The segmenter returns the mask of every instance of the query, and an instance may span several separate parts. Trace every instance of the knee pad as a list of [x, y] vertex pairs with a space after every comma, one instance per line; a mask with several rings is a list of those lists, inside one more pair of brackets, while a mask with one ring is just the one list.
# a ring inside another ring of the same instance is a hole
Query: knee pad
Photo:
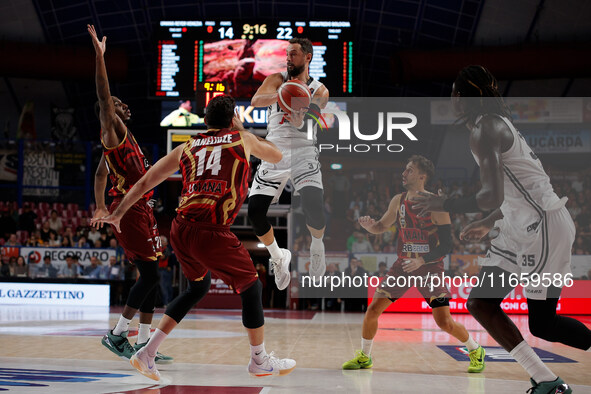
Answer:
[[315, 229], [319, 230], [325, 228], [326, 222], [324, 211], [324, 203], [323, 190], [316, 187], [304, 187], [299, 192], [302, 197], [302, 208], [304, 212], [306, 220], [306, 224]]
[[169, 304], [165, 312], [164, 313], [179, 323], [185, 316], [207, 293], [210, 287], [211, 281], [211, 276], [209, 271], [202, 280], [189, 282], [189, 287]]
[[264, 325], [264, 316], [262, 302], [262, 283], [258, 279], [246, 290], [239, 294], [242, 301], [242, 319], [244, 327], [251, 329], [255, 329]]
[[248, 207], [248, 216], [251, 223], [257, 236], [261, 236], [267, 233], [271, 229], [271, 225], [267, 219], [267, 212], [273, 198], [272, 196], [260, 195], [254, 195], [249, 198]]

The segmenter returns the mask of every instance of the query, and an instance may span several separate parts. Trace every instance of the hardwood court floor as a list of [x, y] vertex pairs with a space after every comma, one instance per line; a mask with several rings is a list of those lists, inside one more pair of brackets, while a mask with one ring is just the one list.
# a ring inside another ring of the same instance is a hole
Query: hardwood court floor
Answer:
[[[200, 392], [223, 393], [319, 393], [332, 392], [355, 393], [404, 392], [423, 393], [524, 393], [530, 386], [527, 373], [511, 359], [469, 315], [454, 315], [487, 350], [487, 367], [481, 375], [466, 373], [467, 359], [456, 340], [438, 329], [430, 314], [384, 314], [380, 321], [380, 328], [373, 347], [374, 369], [361, 371], [341, 371], [341, 364], [352, 357], [359, 346], [363, 314], [279, 311], [266, 311], [266, 348], [282, 357], [293, 357], [299, 365], [289, 376], [257, 379], [249, 376], [246, 371], [249, 355], [248, 341], [242, 327], [240, 311], [195, 310], [191, 312], [164, 343], [161, 352], [174, 357], [176, 363], [159, 367], [163, 380], [160, 385], [136, 373], [127, 362], [121, 361], [100, 344], [100, 338], [118, 319], [118, 311], [102, 308], [35, 307], [1, 305], [0, 310], [0, 390], [18, 393], [185, 393]], [[591, 353], [544, 341], [531, 336], [527, 328], [527, 317], [512, 315], [513, 319], [531, 346], [547, 351], [543, 356], [552, 370], [572, 385], [576, 393], [591, 393]], [[590, 327], [591, 316], [577, 317]], [[132, 324], [132, 336], [137, 328], [137, 318]], [[161, 316], [161, 309], [155, 316], [154, 327]]]

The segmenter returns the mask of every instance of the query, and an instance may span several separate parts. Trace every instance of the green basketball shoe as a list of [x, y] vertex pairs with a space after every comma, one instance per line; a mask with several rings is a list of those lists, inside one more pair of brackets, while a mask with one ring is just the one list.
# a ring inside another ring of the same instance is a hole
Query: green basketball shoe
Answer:
[[478, 348], [469, 352], [470, 364], [468, 368], [468, 373], [478, 373], [483, 371], [485, 367], [485, 349], [480, 345]]
[[127, 338], [129, 331], [122, 332], [120, 335], [114, 335], [111, 330], [102, 338], [101, 342], [105, 347], [121, 358], [128, 361], [135, 352], [134, 348], [132, 347]]
[[342, 365], [342, 369], [349, 370], [363, 369], [367, 369], [372, 368], [373, 365], [371, 355], [366, 355], [363, 351], [359, 350], [356, 354], [355, 358], [346, 362]]
[[572, 394], [572, 389], [559, 377], [553, 381], [537, 383], [532, 379], [530, 379], [533, 386], [526, 392], [533, 394]]

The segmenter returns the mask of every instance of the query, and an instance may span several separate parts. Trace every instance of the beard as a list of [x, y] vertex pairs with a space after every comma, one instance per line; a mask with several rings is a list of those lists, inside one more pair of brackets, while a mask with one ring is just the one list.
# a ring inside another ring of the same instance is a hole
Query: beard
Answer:
[[288, 75], [292, 77], [295, 77], [301, 74], [304, 70], [304, 65], [297, 67], [294, 65], [290, 68], [288, 65], [287, 69]]

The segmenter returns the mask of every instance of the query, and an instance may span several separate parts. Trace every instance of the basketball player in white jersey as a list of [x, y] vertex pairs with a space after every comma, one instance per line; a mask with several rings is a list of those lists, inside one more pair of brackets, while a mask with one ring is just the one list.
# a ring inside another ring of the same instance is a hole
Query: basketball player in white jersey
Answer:
[[288, 80], [297, 79], [307, 84], [312, 96], [310, 110], [317, 113], [326, 106], [329, 96], [328, 89], [320, 82], [309, 75], [309, 65], [313, 55], [313, 45], [307, 38], [292, 38], [286, 50], [287, 71], [269, 75], [252, 98], [251, 105], [255, 107], [268, 106], [268, 133], [266, 139], [272, 142], [282, 151], [283, 157], [281, 162], [274, 164], [263, 161], [256, 172], [249, 196], [248, 213], [257, 237], [266, 247], [271, 255], [270, 263], [274, 272], [276, 285], [281, 291], [288, 286], [290, 280], [289, 265], [291, 254], [289, 250], [279, 248], [275, 239], [273, 229], [266, 216], [270, 204], [277, 201], [288, 180], [291, 179], [296, 192], [301, 196], [307, 226], [312, 236], [310, 251], [311, 262], [310, 275], [319, 278], [323, 276], [326, 268], [323, 238], [325, 226], [323, 187], [322, 179], [315, 140], [308, 140], [306, 122], [306, 110], [287, 114], [277, 104], [279, 87]]
[[[425, 195], [417, 199], [415, 206], [427, 211], [443, 211], [458, 213], [493, 211], [490, 215], [465, 227], [459, 237], [465, 240], [482, 240], [488, 235], [492, 241], [486, 257], [481, 261], [480, 286], [472, 289], [467, 305], [470, 312], [498, 343], [506, 349], [531, 376], [532, 393], [572, 393], [570, 387], [550, 371], [523, 338], [518, 329], [500, 307], [502, 300], [513, 288], [508, 282], [510, 275], [529, 276], [529, 284], [524, 283], [528, 305], [529, 327], [532, 334], [547, 341], [558, 342], [587, 351], [591, 346], [591, 331], [583, 324], [575, 319], [556, 315], [556, 308], [566, 274], [570, 274], [571, 248], [575, 238], [575, 226], [565, 206], [566, 198], [558, 198], [540, 161], [511, 122], [510, 112], [498, 92], [496, 79], [483, 66], [468, 66], [460, 72], [454, 84], [452, 98], [455, 109], [470, 131], [470, 146], [474, 157], [480, 168], [481, 189], [476, 195], [449, 200], [442, 194], [433, 197]], [[552, 281], [535, 281], [536, 277], [549, 277]]]

